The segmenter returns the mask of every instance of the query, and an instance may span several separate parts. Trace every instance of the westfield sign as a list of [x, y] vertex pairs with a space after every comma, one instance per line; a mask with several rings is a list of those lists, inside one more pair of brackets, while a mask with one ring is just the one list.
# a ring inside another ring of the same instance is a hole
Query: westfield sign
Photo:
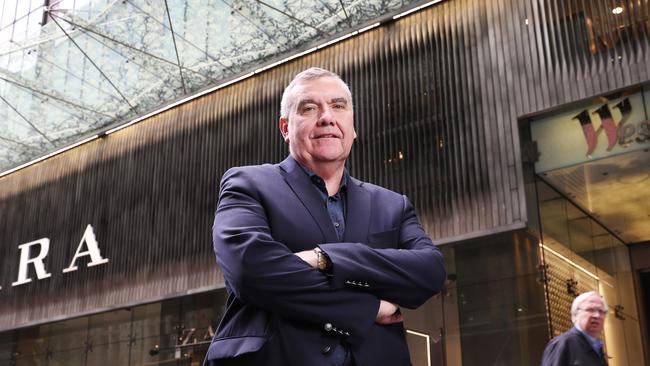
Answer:
[[650, 141], [650, 120], [642, 121], [636, 124], [630, 123], [627, 121], [632, 111], [632, 106], [628, 98], [626, 98], [612, 107], [620, 111], [621, 117], [618, 123], [614, 120], [608, 104], [604, 104], [591, 114], [598, 114], [601, 120], [601, 124], [599, 128], [595, 129], [587, 108], [574, 117], [580, 124], [586, 141], [587, 147], [586, 155], [590, 156], [597, 147], [599, 135], [604, 131], [608, 141], [606, 151], [611, 151], [617, 144], [626, 148], [632, 142], [642, 143], [646, 141]]
[[[41, 238], [41, 239], [18, 245], [20, 256], [17, 278], [12, 284], [14, 287], [32, 282], [32, 278], [29, 275], [29, 270], [32, 266], [36, 274], [37, 280], [39, 280], [51, 277], [51, 273], [49, 273], [45, 267], [44, 260], [47, 256], [49, 252], [50, 242], [50, 238]], [[98, 243], [95, 236], [92, 226], [88, 225], [85, 230], [75, 253], [68, 266], [62, 270], [63, 274], [79, 270], [76, 264], [78, 259], [87, 256], [91, 258], [86, 267], [96, 266], [107, 263], [109, 260], [101, 256]]]

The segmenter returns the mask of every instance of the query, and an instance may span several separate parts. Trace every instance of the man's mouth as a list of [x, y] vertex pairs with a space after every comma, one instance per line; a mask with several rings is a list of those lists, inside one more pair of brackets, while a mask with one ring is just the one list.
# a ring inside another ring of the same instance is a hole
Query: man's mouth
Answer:
[[322, 134], [314, 137], [314, 139], [332, 138], [340, 138], [340, 137], [334, 134]]

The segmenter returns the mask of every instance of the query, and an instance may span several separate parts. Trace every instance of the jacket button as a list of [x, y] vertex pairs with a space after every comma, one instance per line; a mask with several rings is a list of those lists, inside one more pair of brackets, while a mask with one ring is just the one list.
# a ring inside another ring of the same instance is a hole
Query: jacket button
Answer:
[[322, 355], [323, 354], [326, 354], [331, 350], [331, 346], [329, 345], [324, 346], [321, 350]]
[[330, 332], [333, 328], [332, 324], [330, 323], [326, 323], [324, 326], [324, 330], [328, 332]]

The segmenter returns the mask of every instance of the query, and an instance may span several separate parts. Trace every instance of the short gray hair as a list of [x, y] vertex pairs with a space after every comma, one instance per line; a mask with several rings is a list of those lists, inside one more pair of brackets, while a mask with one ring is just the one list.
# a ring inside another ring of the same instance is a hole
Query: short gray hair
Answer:
[[571, 311], [572, 319], [577, 314], [579, 306], [588, 298], [594, 295], [595, 295], [599, 296], [604, 305], [605, 311], [608, 311], [608, 306], [606, 301], [604, 297], [597, 292], [595, 291], [590, 291], [581, 294], [575, 298], [573, 302], [571, 307]]
[[[280, 117], [284, 118], [288, 118], [293, 102], [291, 93], [295, 87], [297, 85], [302, 82], [324, 77], [331, 77], [339, 80], [343, 84], [351, 99], [351, 94], [350, 90], [347, 84], [343, 81], [339, 75], [328, 70], [316, 67], [311, 67], [297, 74], [285, 89], [282, 96], [280, 108]], [[349, 101], [352, 103], [352, 100]]]

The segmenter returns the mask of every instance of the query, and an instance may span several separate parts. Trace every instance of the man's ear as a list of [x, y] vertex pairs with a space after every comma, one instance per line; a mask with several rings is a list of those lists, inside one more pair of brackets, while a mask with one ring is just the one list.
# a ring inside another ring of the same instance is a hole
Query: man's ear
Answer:
[[289, 131], [288, 127], [289, 123], [288, 119], [284, 118], [285, 117], [280, 117], [279, 122], [279, 128], [282, 135], [286, 143], [289, 143]]

